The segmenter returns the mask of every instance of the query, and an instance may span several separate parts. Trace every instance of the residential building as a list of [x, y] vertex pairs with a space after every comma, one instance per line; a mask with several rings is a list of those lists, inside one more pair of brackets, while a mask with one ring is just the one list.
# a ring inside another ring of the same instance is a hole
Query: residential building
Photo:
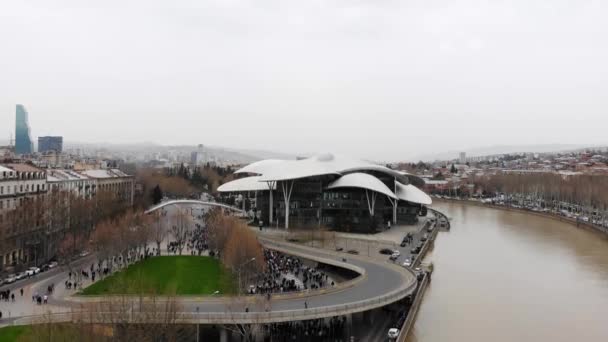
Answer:
[[38, 152], [41, 153], [52, 151], [59, 153], [63, 151], [63, 136], [44, 136], [38, 138]]
[[44, 222], [38, 219], [35, 207], [22, 218], [23, 226], [19, 227], [9, 223], [9, 212], [20, 206], [27, 205], [28, 200], [46, 195], [48, 189], [46, 183], [46, 171], [27, 164], [2, 164], [0, 168], [0, 270], [20, 264], [36, 262], [43, 254], [43, 247], [44, 239], [43, 234]]
[[96, 180], [80, 173], [70, 170], [49, 170], [47, 173], [47, 179], [49, 191], [59, 191], [70, 192], [79, 197], [87, 199], [91, 198], [95, 195], [96, 187]]
[[131, 206], [133, 204], [134, 190], [134, 177], [127, 174], [117, 169], [95, 169], [93, 170], [84, 170], [79, 173], [91, 179], [95, 180], [97, 192], [108, 191], [117, 194], [118, 198]]
[[33, 141], [32, 141], [29, 123], [28, 113], [23, 105], [18, 104], [16, 107], [16, 115], [15, 138], [15, 153], [19, 155], [24, 154], [30, 154], [34, 152], [33, 145]]
[[[85, 199], [91, 199], [101, 191], [114, 193], [120, 202], [131, 206], [133, 202], [134, 178], [116, 169], [93, 169], [80, 172], [66, 169], [41, 169], [29, 164], [7, 163], [0, 165], [0, 273], [17, 271], [25, 267], [41, 264], [56, 255], [71, 218], [56, 219], [56, 213], [61, 213], [61, 205], [56, 206], [62, 197], [57, 194], [68, 192]], [[36, 199], [48, 199], [51, 201], [36, 201]]]
[[466, 152], [460, 152], [459, 157], [459, 164], [466, 164], [467, 161], [466, 156]]

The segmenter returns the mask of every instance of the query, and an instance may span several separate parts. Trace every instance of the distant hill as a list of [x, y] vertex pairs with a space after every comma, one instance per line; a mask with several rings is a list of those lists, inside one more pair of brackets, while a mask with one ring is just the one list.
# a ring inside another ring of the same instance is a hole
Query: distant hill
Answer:
[[[86, 150], [90, 150], [105, 149], [109, 151], [117, 151], [135, 153], [153, 153], [173, 150], [177, 150], [186, 153], [197, 150], [197, 145], [160, 145], [155, 143], [147, 142], [126, 144], [100, 143], [66, 142], [64, 146], [65, 149], [71, 149], [78, 148]], [[274, 158], [279, 159], [293, 159], [296, 157], [287, 154], [261, 150], [241, 149], [227, 148], [218, 146], [204, 145], [204, 149], [210, 153], [222, 159], [234, 161], [240, 163], [248, 163], [264, 159]]]
[[466, 152], [467, 157], [486, 156], [513, 153], [538, 153], [563, 152], [591, 148], [603, 147], [599, 145], [591, 145], [559, 144], [545, 144], [543, 145], [500, 145], [455, 151], [454, 150], [433, 154], [421, 155], [410, 159], [410, 161], [424, 161], [447, 160], [457, 159], [460, 152]]

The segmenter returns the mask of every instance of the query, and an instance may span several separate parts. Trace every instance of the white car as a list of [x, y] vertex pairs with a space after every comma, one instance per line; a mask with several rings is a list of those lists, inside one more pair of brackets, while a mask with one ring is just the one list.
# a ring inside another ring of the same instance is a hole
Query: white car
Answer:
[[10, 284], [15, 282], [16, 280], [17, 282], [17, 278], [15, 274], [11, 274], [5, 278], [5, 284]]
[[406, 259], [403, 263], [402, 266], [405, 267], [410, 267], [412, 263], [410, 259]]
[[393, 260], [397, 260], [399, 258], [400, 254], [400, 252], [399, 251], [395, 251], [391, 254], [390, 259]]
[[397, 339], [399, 336], [399, 329], [395, 328], [390, 328], [388, 332], [388, 338], [391, 339]]
[[41, 271], [42, 270], [38, 267], [31, 267], [25, 272], [31, 271], [33, 276], [34, 275], [39, 274]]
[[49, 269], [50, 269], [54, 268], [58, 266], [58, 263], [55, 261], [51, 262], [49, 265]]
[[23, 279], [27, 277], [27, 273], [25, 272], [21, 272], [16, 275], [16, 280], [20, 280]]

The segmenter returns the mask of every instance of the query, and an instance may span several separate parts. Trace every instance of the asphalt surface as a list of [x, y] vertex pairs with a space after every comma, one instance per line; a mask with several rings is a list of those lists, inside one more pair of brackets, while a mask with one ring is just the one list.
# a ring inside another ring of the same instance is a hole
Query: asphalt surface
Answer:
[[[335, 260], [339, 262], [346, 257], [346, 262], [365, 269], [365, 276], [358, 280], [355, 285], [348, 288], [321, 294], [315, 293], [311, 295], [304, 293], [296, 298], [283, 299], [271, 297], [269, 305], [261, 305], [262, 297], [257, 295], [257, 304], [250, 304], [255, 301], [248, 295], [241, 303], [235, 304], [235, 299], [201, 297], [197, 298], [179, 298], [180, 311], [214, 314], [247, 309], [252, 313], [265, 311], [269, 307], [272, 312], [305, 313], [312, 309], [321, 309], [339, 305], [346, 305], [365, 300], [377, 298], [415, 283], [415, 277], [411, 272], [384, 261], [350, 255], [346, 254], [342, 255], [318, 249], [311, 250], [310, 248], [293, 244], [286, 244], [291, 251], [309, 255], [313, 260], [317, 257]], [[12, 289], [18, 291], [18, 289], [26, 286], [30, 288], [29, 293], [45, 293], [48, 285], [55, 284], [56, 291], [49, 299], [49, 306], [45, 306], [50, 312], [64, 312], [75, 306], [79, 305], [67, 300], [73, 292], [65, 292], [63, 284], [67, 278], [67, 270], [63, 268], [42, 273], [33, 278], [9, 285]], [[76, 262], [75, 265], [80, 265], [84, 268], [95, 260], [94, 254]], [[35, 305], [31, 312], [21, 316], [33, 315], [39, 314], [40, 306]], [[17, 319], [17, 324], [19, 316], [13, 316], [12, 320]], [[6, 320], [0, 323], [7, 324]]]

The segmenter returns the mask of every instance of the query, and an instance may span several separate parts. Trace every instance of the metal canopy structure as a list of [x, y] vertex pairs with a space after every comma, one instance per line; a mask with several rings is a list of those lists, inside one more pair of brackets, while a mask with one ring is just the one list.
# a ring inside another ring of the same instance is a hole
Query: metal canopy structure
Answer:
[[378, 192], [387, 196], [391, 202], [397, 198], [395, 194], [381, 181], [377, 178], [371, 175], [363, 173], [352, 173], [343, 176], [333, 182], [327, 186], [327, 189], [346, 188], [361, 188], [366, 190], [366, 198], [370, 215], [373, 216], [375, 212], [375, 205]]
[[240, 192], [257, 191], [276, 190], [276, 184], [272, 185], [269, 189], [269, 185], [265, 182], [260, 181], [261, 176], [252, 176], [250, 177], [240, 178], [221, 185], [216, 189], [220, 192]]
[[[285, 209], [285, 228], [289, 229], [289, 214], [291, 197], [296, 180], [327, 175], [339, 177], [325, 188], [330, 189], [349, 187], [365, 189], [369, 212], [373, 216], [378, 192], [387, 196], [393, 207], [393, 221], [397, 224], [397, 206], [399, 200], [428, 205], [432, 202], [430, 197], [409, 183], [420, 184], [424, 182], [418, 177], [401, 171], [393, 170], [385, 166], [333, 154], [321, 154], [309, 158], [294, 160], [285, 160], [271, 159], [255, 162], [237, 170], [235, 174], [251, 174], [256, 175], [235, 180], [219, 186], [218, 191], [225, 192], [269, 191], [269, 223], [273, 224], [273, 193], [280, 185], [282, 190]], [[374, 176], [365, 172], [381, 173], [394, 179], [394, 190], [389, 189], [381, 180]]]
[[396, 182], [396, 194], [399, 199], [413, 203], [427, 205], [432, 205], [432, 200], [430, 196], [429, 196], [421, 190], [411, 184], [405, 185], [399, 182]]

